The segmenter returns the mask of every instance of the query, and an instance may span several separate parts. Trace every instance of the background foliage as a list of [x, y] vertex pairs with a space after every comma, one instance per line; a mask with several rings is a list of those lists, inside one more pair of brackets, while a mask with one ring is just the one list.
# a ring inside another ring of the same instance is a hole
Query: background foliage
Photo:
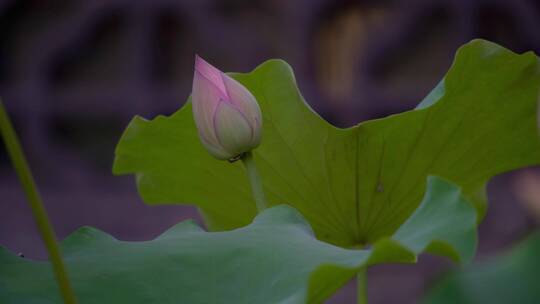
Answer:
[[454, 271], [437, 284], [428, 295], [424, 303], [444, 304], [449, 303], [461, 303], [465, 304], [474, 303], [517, 303], [530, 304], [537, 303], [540, 298], [540, 291], [538, 287], [538, 273], [540, 273], [540, 262], [538, 258], [540, 254], [540, 235], [537, 231], [510, 251], [488, 259], [461, 270]]

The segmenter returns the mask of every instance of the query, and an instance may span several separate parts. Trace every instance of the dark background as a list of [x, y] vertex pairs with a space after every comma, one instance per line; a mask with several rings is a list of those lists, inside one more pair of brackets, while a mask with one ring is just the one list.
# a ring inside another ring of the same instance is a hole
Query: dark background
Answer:
[[[0, 1], [0, 93], [22, 139], [58, 236], [62, 238], [82, 225], [95, 226], [123, 240], [144, 240], [153, 238], [168, 227], [184, 219], [198, 216], [194, 208], [187, 206], [145, 206], [138, 197], [133, 176], [114, 177], [111, 173], [115, 145], [128, 121], [136, 114], [149, 118], [159, 114], [171, 114], [182, 105], [190, 93], [194, 53], [199, 54], [224, 71], [247, 72], [268, 58], [283, 58], [293, 66], [300, 88], [309, 104], [325, 118], [339, 126], [350, 126], [364, 120], [380, 117], [413, 108], [445, 74], [458, 47], [474, 38], [485, 38], [518, 52], [530, 50], [540, 53], [540, 1], [515, 0], [377, 1], [286, 0], [276, 1], [233, 0], [75, 1]], [[538, 221], [522, 199], [524, 171], [495, 178], [489, 185], [490, 209], [480, 228], [479, 260], [504, 250], [536, 228]], [[46, 254], [21, 190], [4, 150], [0, 148], [0, 244], [31, 258], [44, 258]], [[432, 283], [454, 265], [438, 258], [422, 256], [418, 265], [392, 265], [371, 267], [369, 281], [370, 303], [414, 303]], [[333, 298], [332, 303], [353, 303], [354, 284], [350, 284]]]

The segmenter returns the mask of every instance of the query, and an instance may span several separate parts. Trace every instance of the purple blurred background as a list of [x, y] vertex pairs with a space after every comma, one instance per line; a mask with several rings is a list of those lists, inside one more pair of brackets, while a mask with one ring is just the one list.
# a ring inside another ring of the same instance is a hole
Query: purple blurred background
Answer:
[[[350, 126], [361, 121], [411, 109], [431, 90], [446, 72], [458, 47], [474, 38], [485, 38], [518, 52], [530, 50], [540, 53], [540, 1], [515, 0], [365, 1], [282, 0], [278, 1], [233, 0], [73, 1], [4, 1], [0, 2], [0, 92], [19, 132], [57, 233], [61, 239], [82, 225], [95, 226], [123, 240], [148, 240], [182, 219], [198, 217], [194, 208], [187, 206], [145, 206], [138, 196], [132, 176], [115, 177], [110, 174], [115, 145], [128, 121], [137, 114], [150, 118], [158, 114], [171, 114], [183, 104], [190, 92], [194, 53], [199, 54], [225, 71], [247, 72], [268, 58], [283, 58], [293, 66], [301, 90], [309, 104], [325, 118], [339, 126]], [[517, 193], [523, 172], [516, 172], [495, 178], [489, 187], [490, 209], [480, 228], [479, 260], [504, 250], [536, 228], [538, 220]], [[45, 258], [45, 252], [13, 170], [2, 147], [0, 151], [0, 244], [31, 258]], [[455, 266], [442, 259], [422, 255], [419, 264], [378, 266], [370, 269], [370, 303], [414, 303], [438, 276]], [[330, 303], [354, 303], [354, 286], [351, 282]]]

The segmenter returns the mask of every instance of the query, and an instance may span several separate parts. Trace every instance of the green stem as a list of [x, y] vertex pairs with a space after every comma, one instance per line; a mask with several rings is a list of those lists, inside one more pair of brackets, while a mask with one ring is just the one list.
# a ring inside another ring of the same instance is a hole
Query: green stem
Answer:
[[360, 304], [367, 304], [368, 302], [367, 287], [367, 268], [362, 268], [357, 274], [357, 303]]
[[257, 208], [259, 212], [267, 208], [266, 202], [261, 180], [258, 173], [255, 162], [254, 161], [252, 151], [244, 153], [241, 159], [246, 169], [251, 186], [253, 195], [256, 203]]
[[49, 254], [49, 258], [52, 264], [55, 274], [63, 299], [65, 304], [73, 304], [77, 303], [74, 293], [70, 286], [55, 235], [37, 189], [32, 175], [16, 134], [9, 118], [0, 99], [0, 132], [4, 140], [7, 150], [30, 205], [35, 221]]

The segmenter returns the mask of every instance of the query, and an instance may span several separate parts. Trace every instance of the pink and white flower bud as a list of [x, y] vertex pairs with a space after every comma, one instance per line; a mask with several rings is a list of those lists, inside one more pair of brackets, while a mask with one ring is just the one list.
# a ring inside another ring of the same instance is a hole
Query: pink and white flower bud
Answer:
[[216, 158], [223, 160], [230, 160], [257, 147], [260, 142], [262, 121], [260, 108], [254, 96], [240, 83], [208, 63], [196, 55], [192, 94], [192, 105], [194, 118], [201, 141], [210, 154]]

